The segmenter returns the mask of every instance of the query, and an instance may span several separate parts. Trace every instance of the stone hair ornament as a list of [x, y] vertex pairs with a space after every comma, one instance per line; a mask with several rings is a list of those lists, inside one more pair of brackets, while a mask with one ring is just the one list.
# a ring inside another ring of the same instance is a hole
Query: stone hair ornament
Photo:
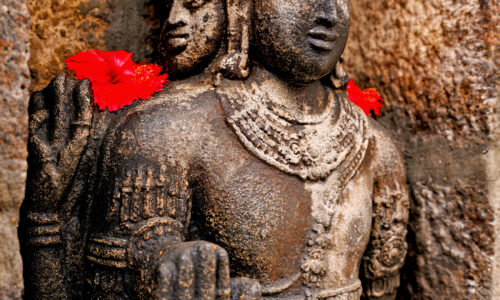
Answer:
[[232, 79], [242, 79], [247, 78], [250, 72], [249, 67], [249, 54], [250, 26], [251, 22], [250, 18], [253, 7], [253, 1], [241, 0], [236, 0], [232, 1], [228, 1], [226, 5], [228, 21], [227, 34], [228, 43], [227, 50], [227, 54], [219, 61], [218, 72], [219, 72], [226, 77]]

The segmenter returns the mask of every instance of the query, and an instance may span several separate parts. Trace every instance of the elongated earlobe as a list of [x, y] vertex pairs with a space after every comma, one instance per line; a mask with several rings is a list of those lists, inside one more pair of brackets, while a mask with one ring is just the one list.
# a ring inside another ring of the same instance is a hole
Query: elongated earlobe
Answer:
[[343, 67], [343, 58], [341, 57], [337, 63], [334, 70], [330, 75], [330, 79], [332, 83], [334, 88], [339, 89], [343, 89], [345, 90], [349, 81], [350, 77], [349, 76], [346, 72]]
[[226, 0], [226, 5], [228, 25], [227, 30], [227, 53], [220, 61], [217, 71], [226, 77], [232, 79], [243, 79], [248, 77], [250, 69], [249, 56], [248, 57], [250, 38], [250, 34], [251, 18], [253, 6], [253, 0]]

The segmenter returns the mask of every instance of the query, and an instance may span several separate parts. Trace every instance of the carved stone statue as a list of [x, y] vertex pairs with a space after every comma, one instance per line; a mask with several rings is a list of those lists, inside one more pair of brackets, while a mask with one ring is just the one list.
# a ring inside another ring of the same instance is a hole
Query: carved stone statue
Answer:
[[30, 104], [29, 170], [26, 197], [21, 210], [20, 236], [24, 266], [26, 297], [32, 299], [358, 299], [393, 299], [399, 284], [399, 274], [406, 252], [405, 240], [408, 206], [404, 165], [401, 156], [387, 133], [348, 100], [344, 87], [346, 78], [340, 63], [351, 23], [348, 0], [170, 0], [158, 51], [176, 80], [167, 84], [165, 91], [115, 113], [101, 112], [91, 108], [90, 86], [87, 80], [79, 82], [60, 75], [44, 91], [33, 94]]

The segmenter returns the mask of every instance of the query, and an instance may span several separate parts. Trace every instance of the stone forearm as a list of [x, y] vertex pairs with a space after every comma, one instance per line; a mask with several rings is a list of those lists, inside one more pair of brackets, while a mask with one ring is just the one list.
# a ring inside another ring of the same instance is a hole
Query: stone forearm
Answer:
[[409, 209], [408, 193], [406, 189], [404, 172], [402, 168], [397, 168], [396, 172], [392, 172], [387, 175], [379, 177], [375, 184], [373, 200], [373, 207], [372, 211], [374, 216], [371, 235], [371, 239], [363, 258], [364, 264], [363, 272], [364, 282], [364, 296], [368, 299], [394, 299], [399, 285], [399, 272], [404, 263], [407, 250], [406, 238]]
[[65, 280], [60, 259], [62, 254], [61, 225], [59, 218], [56, 214], [45, 213], [30, 213], [21, 224], [20, 230], [24, 238], [21, 241], [21, 250], [24, 257], [24, 269], [25, 299], [67, 299], [68, 296], [65, 290]]

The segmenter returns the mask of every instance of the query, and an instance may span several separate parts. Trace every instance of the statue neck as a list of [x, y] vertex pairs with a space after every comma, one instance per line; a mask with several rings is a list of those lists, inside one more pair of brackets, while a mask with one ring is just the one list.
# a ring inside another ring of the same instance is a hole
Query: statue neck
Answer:
[[251, 85], [256, 84], [267, 93], [268, 97], [265, 101], [277, 110], [286, 111], [287, 115], [297, 116], [299, 118], [312, 118], [324, 114], [330, 106], [330, 98], [327, 89], [319, 80], [305, 85], [294, 85], [286, 81], [259, 65], [255, 65], [248, 80]]

